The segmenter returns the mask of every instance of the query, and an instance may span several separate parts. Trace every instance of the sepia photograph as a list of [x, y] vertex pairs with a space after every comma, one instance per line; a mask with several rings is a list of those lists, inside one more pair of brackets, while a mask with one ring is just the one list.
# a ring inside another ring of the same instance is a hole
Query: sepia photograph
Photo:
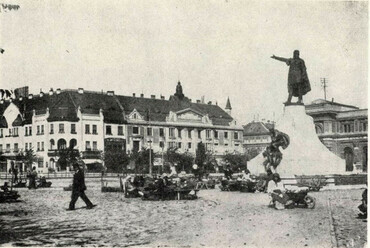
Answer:
[[315, 0], [298, 1], [276, 0], [64, 0], [0, 0], [0, 247], [274, 247], [367, 248], [367, 231], [369, 30], [369, 1]]

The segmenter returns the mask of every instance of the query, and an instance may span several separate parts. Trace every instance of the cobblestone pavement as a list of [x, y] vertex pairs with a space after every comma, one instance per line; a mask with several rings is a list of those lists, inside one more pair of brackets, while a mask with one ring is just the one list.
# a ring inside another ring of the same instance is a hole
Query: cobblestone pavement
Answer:
[[[255, 193], [222, 192], [218, 189], [199, 191], [200, 199], [193, 201], [164, 201], [152, 202], [139, 199], [125, 199], [121, 193], [100, 193], [100, 182], [89, 179], [86, 194], [98, 206], [91, 210], [81, 208], [84, 204], [80, 199], [77, 203], [77, 211], [66, 211], [71, 192], [62, 191], [62, 186], [67, 186], [69, 182], [60, 180], [53, 183], [54, 188], [33, 190], [20, 189], [22, 202], [0, 205], [0, 245], [5, 246], [149, 246], [185, 246], [196, 247], [205, 246], [228, 247], [246, 246], [271, 247], [331, 247], [335, 245], [351, 247], [362, 247], [366, 240], [366, 223], [355, 218], [360, 201], [362, 190], [344, 190], [319, 192], [310, 194], [317, 198], [316, 208], [312, 210], [300, 208], [278, 211], [267, 207], [268, 199], [267, 194]], [[335, 234], [331, 235], [333, 229]]]
[[333, 226], [338, 247], [363, 247], [366, 240], [367, 242], [367, 221], [354, 218], [354, 216], [360, 211], [356, 211], [358, 206], [361, 202], [361, 198], [362, 190], [348, 190], [346, 191], [339, 191], [338, 194], [328, 194], [328, 201], [330, 201], [330, 207], [332, 214], [333, 222]]

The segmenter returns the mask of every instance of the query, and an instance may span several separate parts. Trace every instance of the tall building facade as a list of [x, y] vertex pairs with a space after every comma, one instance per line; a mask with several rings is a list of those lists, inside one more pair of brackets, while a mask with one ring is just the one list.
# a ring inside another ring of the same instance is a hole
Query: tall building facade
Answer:
[[[65, 170], [67, 166], [59, 161], [61, 149], [70, 148], [78, 151], [86, 164], [95, 163], [101, 163], [101, 153], [109, 149], [121, 149], [127, 152], [151, 147], [156, 154], [164, 153], [169, 147], [177, 147], [180, 152], [188, 152], [194, 154], [198, 143], [203, 142], [207, 150], [219, 157], [227, 152], [242, 152], [243, 130], [231, 116], [231, 106], [229, 100], [227, 112], [217, 105], [211, 103], [205, 104], [199, 101], [193, 102], [183, 94], [182, 87], [179, 81], [175, 94], [167, 100], [162, 96], [158, 99], [153, 95], [149, 98], [145, 98], [143, 94], [130, 96], [115, 95], [113, 91], [99, 92], [86, 91], [81, 88], [77, 90], [51, 90], [47, 93], [23, 95], [14, 99], [2, 100], [0, 104], [0, 148], [2, 160], [0, 166], [1, 171], [8, 170], [11, 163], [20, 163], [16, 158], [18, 154], [32, 148], [36, 154], [37, 160], [34, 164], [39, 172], [47, 172], [48, 168], [59, 170]], [[24, 164], [18, 164], [24, 169]]]

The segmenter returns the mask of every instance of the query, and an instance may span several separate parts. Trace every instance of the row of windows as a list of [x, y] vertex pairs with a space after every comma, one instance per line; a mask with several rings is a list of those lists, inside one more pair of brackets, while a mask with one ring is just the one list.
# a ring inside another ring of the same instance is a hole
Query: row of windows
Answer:
[[9, 135], [7, 136], [11, 136], [16, 137], [19, 135], [18, 132], [18, 128], [16, 127], [14, 128], [10, 128], [9, 131]]
[[[106, 135], [113, 135], [112, 130], [112, 126], [110, 125], [106, 125]], [[123, 128], [123, 126], [118, 126], [118, 130], [117, 134], [120, 135], [124, 135]], [[93, 131], [94, 133], [94, 130]]]
[[246, 137], [245, 140], [253, 142], [251, 141], [267, 141], [269, 136], [248, 136], [250, 137]]
[[[97, 125], [93, 125], [85, 124], [85, 134], [97, 134]], [[219, 132], [216, 130], [206, 130], [206, 139], [213, 139], [211, 138], [219, 139]], [[37, 125], [37, 135], [44, 135], [44, 125]], [[25, 136], [32, 136], [32, 126], [25, 126]], [[18, 136], [18, 128], [9, 129], [9, 136]], [[60, 123], [58, 127], [59, 127], [58, 133], [65, 134], [65, 124]], [[106, 125], [106, 135], [113, 135], [112, 130], [112, 125]], [[175, 138], [175, 128], [169, 128], [169, 137]], [[132, 129], [132, 134], [140, 134], [140, 129], [135, 125]], [[117, 135], [124, 135], [123, 126], [118, 126], [118, 130]], [[76, 134], [76, 124], [71, 124], [71, 134]], [[153, 136], [153, 128], [146, 128], [148, 136]], [[165, 135], [164, 128], [159, 128], [159, 136], [164, 137]], [[54, 134], [54, 124], [50, 124], [50, 134]], [[223, 132], [225, 140], [229, 138], [229, 131]], [[192, 139], [192, 134], [191, 130], [187, 130], [187, 137]], [[239, 139], [239, 133], [234, 131], [234, 139]], [[197, 135], [198, 138], [201, 139], [202, 130], [198, 130]], [[178, 129], [178, 137], [181, 138], [182, 134], [181, 129]], [[0, 129], [0, 137], [4, 136], [3, 135], [3, 131], [4, 130]], [[92, 126], [92, 129], [89, 128]]]
[[[44, 133], [44, 125], [37, 125], [37, 135], [43, 135]], [[25, 136], [32, 136], [32, 126], [26, 126], [25, 129]], [[65, 133], [65, 125], [62, 123], [60, 123], [58, 127], [59, 127], [58, 132], [59, 133]], [[71, 124], [71, 134], [76, 134], [76, 124]], [[49, 128], [50, 132], [50, 134], [54, 134], [54, 124], [50, 124]]]
[[[18, 131], [18, 127], [14, 127], [16, 128], [12, 128], [8, 129], [8, 136], [5, 137], [7, 137], [14, 136], [12, 137], [17, 137], [19, 135]], [[3, 129], [0, 129], [0, 138], [2, 138], [4, 134], [3, 133]]]
[[[347, 133], [354, 132], [355, 132], [355, 128], [354, 123], [345, 123], [341, 124], [341, 132]], [[358, 129], [357, 131], [363, 132], [367, 131], [367, 122], [360, 122], [358, 126], [359, 131]]]
[[[183, 146], [183, 144], [182, 142], [168, 142], [168, 147], [171, 148], [177, 148], [181, 149]], [[208, 150], [213, 146], [211, 145], [218, 146], [220, 145], [217, 143], [212, 144], [210, 143], [205, 143], [206, 150]], [[185, 144], [187, 149], [192, 149], [192, 142], [186, 142], [188, 143], [183, 143]], [[160, 144], [160, 147], [163, 147], [164, 143], [161, 140]], [[229, 146], [229, 144], [227, 143], [225, 143], [224, 146]], [[235, 144], [235, 146], [239, 146], [239, 144]]]
[[[207, 139], [211, 139], [213, 138], [218, 139], [219, 137], [219, 132], [216, 130], [206, 130], [206, 137]], [[169, 128], [169, 137], [174, 138], [176, 137], [175, 132], [175, 128]], [[165, 136], [164, 129], [165, 128], [159, 128], [159, 134], [160, 138]], [[140, 134], [139, 131], [139, 127], [134, 126], [132, 130], [133, 130], [132, 133], [135, 134]], [[147, 136], [153, 136], [153, 129], [148, 127], [147, 130]], [[192, 130], [187, 130], [187, 137], [191, 139], [192, 137]], [[229, 138], [229, 133], [230, 132], [227, 131], [223, 132], [224, 136], [225, 140]], [[197, 135], [198, 139], [201, 139], [202, 130], [198, 130]], [[234, 139], [239, 139], [239, 132], [234, 132]], [[181, 129], [178, 129], [178, 138], [182, 138], [182, 133]]]

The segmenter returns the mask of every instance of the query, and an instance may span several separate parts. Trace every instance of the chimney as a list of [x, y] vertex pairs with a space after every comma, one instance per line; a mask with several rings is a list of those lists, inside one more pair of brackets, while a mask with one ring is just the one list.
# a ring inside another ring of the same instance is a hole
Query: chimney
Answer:
[[155, 95], [151, 95], [151, 99], [155, 99], [157, 97]]
[[50, 88], [49, 93], [50, 96], [53, 95], [54, 91], [53, 93], [53, 88]]
[[160, 99], [164, 100], [166, 98], [162, 95], [161, 94]]
[[144, 98], [144, 94], [142, 92], [140, 95], [141, 98]]
[[136, 95], [137, 94], [133, 93], [133, 97], [136, 97]]
[[44, 94], [41, 90], [39, 96], [42, 97], [44, 96]]
[[56, 94], [60, 94], [61, 93], [61, 89], [59, 88], [57, 88], [56, 93]]
[[28, 97], [28, 99], [32, 99], [33, 98], [33, 94], [29, 94]]
[[113, 96], [114, 95], [114, 91], [107, 91], [107, 95], [109, 96]]
[[209, 100], [208, 105], [212, 105], [212, 101], [210, 101]]
[[196, 103], [201, 103], [201, 100], [196, 100]]
[[78, 92], [79, 94], [83, 94], [84, 93], [84, 89], [82, 88], [78, 88]]
[[334, 102], [334, 98], [332, 98], [332, 102]]

